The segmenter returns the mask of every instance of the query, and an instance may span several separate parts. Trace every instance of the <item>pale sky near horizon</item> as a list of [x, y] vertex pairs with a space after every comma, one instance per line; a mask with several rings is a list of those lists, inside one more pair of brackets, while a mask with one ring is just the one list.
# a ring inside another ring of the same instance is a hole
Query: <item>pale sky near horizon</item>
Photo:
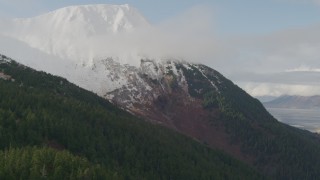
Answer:
[[265, 0], [261, 1], [253, 0], [244, 0], [240, 1], [230, 0], [162, 0], [160, 1], [150, 0], [41, 0], [0, 0], [0, 17], [10, 18], [19, 17], [31, 17], [45, 13], [66, 6], [84, 4], [128, 4], [138, 9], [146, 18], [152, 24], [157, 24], [171, 19], [196, 6], [206, 7], [206, 10], [212, 11], [212, 17], [208, 19], [214, 28], [213, 34], [218, 37], [219, 51], [214, 57], [201, 61], [220, 71], [243, 88], [252, 95], [257, 96], [269, 95], [276, 96], [287, 94], [292, 95], [311, 95], [320, 94], [320, 0]]

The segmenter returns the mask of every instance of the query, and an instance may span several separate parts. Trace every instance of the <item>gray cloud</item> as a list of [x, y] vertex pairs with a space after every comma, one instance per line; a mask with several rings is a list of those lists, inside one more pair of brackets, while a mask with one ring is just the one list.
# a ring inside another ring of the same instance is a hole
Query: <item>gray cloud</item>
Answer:
[[318, 85], [307, 85], [293, 84], [289, 84], [281, 83], [283, 84], [265, 83], [254, 83], [250, 83], [240, 84], [243, 89], [253, 96], [272, 96], [293, 95], [297, 95], [308, 96], [319, 95], [320, 90], [320, 86]]
[[195, 62], [203, 62], [202, 59], [213, 59], [219, 47], [212, 32], [213, 32], [213, 15], [209, 8], [202, 6], [197, 6], [174, 18], [160, 24], [141, 28], [129, 33], [124, 33], [110, 34], [89, 38], [85, 37], [85, 39], [77, 38], [77, 42], [75, 48], [79, 48], [82, 52], [86, 53], [88, 52], [99, 57], [104, 57], [107, 55], [111, 55], [118, 56], [119, 54], [123, 55], [123, 59], [127, 59], [127, 63], [135, 65], [139, 64], [141, 57], [160, 58], [171, 58], [169, 57], [179, 58]]
[[246, 72], [242, 73], [236, 73], [228, 76], [230, 78], [238, 82], [243, 82], [264, 83], [283, 84], [287, 84], [296, 85], [296, 84], [303, 85], [320, 85], [320, 80], [319, 82], [320, 76], [320, 72], [287, 72], [279, 73], [261, 74], [255, 73]]
[[262, 36], [252, 36], [232, 38], [224, 41], [223, 48], [229, 50], [224, 52], [227, 54], [220, 54], [220, 59], [211, 62], [211, 66], [215, 67], [237, 83], [248, 92], [255, 96], [268, 95], [281, 95], [285, 94], [306, 95], [311, 95], [320, 94], [319, 88], [320, 82], [320, 75], [319, 71], [320, 67], [320, 25], [313, 26], [296, 29], [289, 29]]
[[[10, 21], [0, 23], [1, 31], [5, 34], [17, 38], [30, 44], [33, 48], [37, 48], [47, 53], [52, 53], [63, 58], [71, 58], [74, 60], [81, 60], [88, 61], [88, 59], [110, 56], [117, 56], [121, 55], [120, 59], [125, 59], [126, 63], [135, 65], [140, 63], [141, 56], [153, 58], [181, 58], [192, 61], [199, 62], [203, 59], [211, 59], [220, 47], [216, 44], [213, 32], [213, 23], [214, 21], [212, 12], [210, 8], [203, 6], [198, 6], [190, 9], [184, 13], [163, 23], [146, 27], [139, 28], [129, 32], [106, 33], [96, 34], [88, 37], [85, 27], [97, 25], [89, 22], [78, 22], [79, 27], [76, 32], [72, 29], [72, 25], [66, 26], [61, 25], [55, 32], [52, 32], [50, 21], [41, 18], [35, 23], [15, 24], [10, 30]], [[20, 27], [26, 25], [26, 27]], [[48, 44], [50, 40], [51, 44]]]

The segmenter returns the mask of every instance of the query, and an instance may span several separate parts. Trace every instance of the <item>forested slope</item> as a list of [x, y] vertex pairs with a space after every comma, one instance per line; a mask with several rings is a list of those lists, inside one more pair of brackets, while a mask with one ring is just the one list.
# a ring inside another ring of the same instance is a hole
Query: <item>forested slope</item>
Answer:
[[[211, 119], [213, 123], [221, 123], [229, 135], [229, 140], [231, 144], [237, 144], [241, 146], [241, 151], [245, 154], [253, 157], [253, 165], [261, 172], [270, 176], [274, 179], [318, 179], [320, 175], [320, 138], [319, 134], [312, 133], [308, 131], [293, 127], [278, 121], [268, 113], [268, 112], [258, 100], [253, 98], [240, 88], [224, 77], [219, 73], [203, 65], [202, 69], [207, 72], [207, 77], [213, 79], [218, 77], [221, 84], [217, 83], [221, 92], [211, 91], [204, 93], [203, 97], [204, 101], [203, 106], [209, 111], [219, 109], [221, 115], [217, 118]], [[210, 76], [213, 72], [215, 76]]]
[[31, 179], [44, 177], [55, 179], [62, 177], [73, 179], [85, 178], [92, 179], [214, 179], [258, 179], [262, 177], [246, 165], [221, 152], [206, 147], [171, 130], [147, 123], [115, 107], [108, 102], [92, 93], [74, 85], [62, 78], [53, 76], [43, 72], [38, 72], [13, 61], [4, 56], [0, 56], [0, 150], [0, 179]]

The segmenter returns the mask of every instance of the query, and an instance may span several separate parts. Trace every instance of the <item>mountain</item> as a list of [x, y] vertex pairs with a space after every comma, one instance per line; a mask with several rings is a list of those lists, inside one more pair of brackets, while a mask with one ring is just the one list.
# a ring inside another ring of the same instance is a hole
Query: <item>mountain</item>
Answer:
[[282, 96], [274, 100], [264, 103], [265, 107], [270, 108], [279, 108], [298, 109], [316, 109], [320, 108], [320, 96]]
[[[97, 51], [98, 46], [94, 46], [98, 39], [104, 39], [101, 41], [105, 41], [104, 36], [129, 33], [139, 28], [145, 28], [149, 25], [145, 18], [134, 8], [126, 4], [124, 5], [109, 5], [99, 4], [97, 5], [86, 5], [65, 7], [36, 17], [15, 19], [6, 21], [0, 26], [6, 27], [1, 30], [4, 35], [17, 39], [28, 44], [33, 48], [38, 49], [48, 54], [57, 56], [63, 59], [70, 59], [77, 62], [86, 62], [97, 56], [98, 52]], [[108, 51], [108, 48], [104, 48], [100, 51]]]
[[[22, 151], [25, 146], [44, 145], [56, 149], [62, 149], [85, 157], [93, 166], [101, 164], [113, 175], [115, 170], [120, 177], [162, 177], [166, 179], [173, 176], [179, 179], [185, 177], [197, 179], [203, 171], [217, 174], [202, 177], [236, 177], [258, 178], [256, 174], [245, 165], [241, 164], [212, 149], [218, 149], [247, 164], [266, 176], [276, 179], [288, 178], [293, 179], [311, 179], [318, 176], [320, 164], [320, 140], [318, 135], [283, 124], [275, 120], [263, 107], [259, 101], [251, 97], [216, 71], [203, 65], [197, 65], [184, 62], [168, 61], [156, 67], [163, 70], [164, 74], [160, 81], [151, 78], [151, 72], [145, 74], [137, 73], [130, 76], [135, 83], [105, 95], [112, 99], [116, 106], [123, 108], [151, 123], [147, 123], [117, 108], [103, 99], [68, 82], [64, 79], [51, 76], [43, 72], [38, 72], [16, 63], [5, 56], [1, 56], [3, 60], [0, 64], [1, 74], [1, 101], [2, 117], [9, 117], [2, 120], [2, 149], [12, 147], [12, 151]], [[143, 70], [155, 70], [153, 61], [142, 61], [143, 67], [150, 67]], [[190, 137], [198, 142], [193, 141], [169, 130], [163, 126], [167, 127]], [[124, 72], [121, 68], [137, 70], [129, 66], [119, 66], [113, 65], [114, 69]], [[146, 94], [138, 95], [136, 88], [144, 88]], [[146, 83], [145, 86], [138, 87], [139, 83]], [[155, 88], [154, 94], [148, 94], [153, 92], [148, 88]], [[229, 170], [216, 168], [218, 167], [230, 168]], [[213, 160], [218, 157], [223, 161]], [[153, 170], [145, 167], [156, 167]], [[169, 162], [171, 168], [166, 168]], [[147, 99], [154, 95], [154, 99]], [[179, 168], [174, 172], [170, 170]], [[188, 169], [188, 174], [183, 170]]]
[[[20, 48], [27, 48], [26, 52], [41, 52], [51, 57], [47, 60], [35, 56], [26, 61], [40, 70], [64, 77], [73, 83], [110, 101], [113, 105], [89, 92], [75, 88], [64, 87], [66, 80], [58, 79], [53, 82], [43, 74], [30, 76], [23, 73], [23, 68], [17, 71], [12, 68], [3, 72], [3, 78], [19, 82], [6, 93], [19, 94], [19, 86], [30, 82], [23, 99], [29, 99], [28, 103], [18, 102], [9, 103], [9, 112], [15, 109], [16, 104], [25, 106], [17, 110], [16, 120], [30, 113], [20, 113], [21, 109], [32, 110], [45, 106], [50, 113], [55, 115], [48, 126], [56, 125], [54, 129], [49, 128], [50, 136], [46, 132], [46, 113], [39, 114], [41, 126], [34, 122], [33, 113], [28, 118], [32, 124], [28, 136], [21, 130], [15, 140], [25, 137], [32, 137], [26, 144], [47, 144], [65, 148], [73, 153], [85, 155], [91, 163], [102, 163], [109, 167], [107, 162], [111, 162], [112, 172], [117, 171], [138, 178], [140, 174], [135, 171], [141, 172], [143, 177], [159, 177], [163, 179], [191, 179], [204, 170], [209, 173], [216, 164], [213, 157], [204, 161], [209, 149], [218, 149], [248, 165], [271, 179], [313, 179], [319, 177], [320, 159], [320, 140], [318, 135], [280, 123], [269, 114], [258, 100], [253, 98], [218, 72], [205, 65], [187, 62], [178, 58], [139, 57], [136, 64], [124, 63], [129, 62], [123, 54], [109, 55], [106, 47], [99, 42], [105, 56], [101, 57], [94, 50], [97, 46], [90, 39], [100, 37], [99, 33], [87, 34], [88, 29], [70, 31], [72, 22], [67, 22], [68, 25], [60, 24], [55, 31], [61, 32], [62, 40], [57, 36], [50, 40], [43, 38], [45, 49], [33, 45], [36, 40], [28, 41], [18, 35], [2, 33], [12, 45], [13, 40], [24, 41]], [[230, 160], [230, 169], [222, 173], [216, 176], [204, 175], [204, 179], [220, 178], [228, 175], [233, 176], [233, 160]], [[27, 34], [33, 34], [37, 38], [44, 34], [50, 35], [50, 30], [41, 28], [36, 33], [26, 28]], [[126, 36], [132, 32], [106, 31], [106, 36]], [[177, 137], [196, 140], [194, 147]], [[73, 15], [75, 11], [68, 11], [64, 8], [54, 12], [64, 11], [66, 17]], [[39, 17], [50, 20], [54, 15], [50, 13]], [[36, 107], [30, 105], [33, 99], [40, 101]], [[53, 47], [54, 51], [47, 51], [46, 43]], [[37, 17], [22, 21], [33, 22], [37, 21]], [[64, 28], [75, 35], [64, 34]], [[190, 175], [184, 169], [196, 170]], [[98, 8], [94, 8], [93, 12], [85, 15], [96, 14]], [[39, 97], [35, 95], [40, 91], [43, 95]], [[22, 83], [17, 77], [25, 78]], [[173, 164], [165, 169], [166, 163]], [[151, 124], [138, 121], [143, 119]], [[89, 22], [87, 26], [98, 24]], [[107, 22], [104, 27], [112, 27]], [[15, 129], [14, 120], [10, 124]], [[181, 134], [172, 133], [172, 129]], [[48, 23], [41, 21], [41, 26]], [[193, 166], [189, 160], [194, 159]], [[21, 29], [28, 26], [20, 25]], [[7, 22], [9, 30], [11, 23]], [[64, 43], [64, 37], [69, 43]], [[59, 57], [56, 62], [53, 57]], [[65, 100], [65, 95], [71, 102]], [[32, 98], [27, 97], [31, 92]], [[48, 98], [51, 103], [46, 104]], [[81, 6], [75, 8], [81, 10]], [[76, 48], [69, 51], [68, 48]], [[58, 123], [52, 122], [58, 119]], [[225, 166], [221, 164], [215, 167]], [[141, 158], [142, 162], [136, 160]], [[103, 144], [110, 141], [110, 144]], [[115, 6], [121, 8], [125, 6]], [[204, 162], [195, 167], [200, 162]]]
[[18, 63], [7, 57], [0, 54], [0, 179], [7, 179], [70, 179], [177, 179], [264, 179], [261, 175], [247, 165], [220, 151], [211, 149], [172, 130], [148, 123], [116, 107], [104, 99], [86, 90], [82, 89], [62, 78], [50, 75], [44, 72], [39, 72]]
[[[56, 10], [36, 17], [15, 19], [10, 20], [0, 21], [0, 52], [5, 54], [30, 67], [56, 75], [64, 77], [70, 81], [88, 90], [90, 90], [102, 96], [109, 92], [121, 87], [126, 83], [126, 81], [113, 83], [110, 77], [113, 72], [107, 71], [99, 66], [105, 67], [101, 59], [110, 59], [122, 65], [127, 64], [135, 65], [136, 67], [140, 65], [140, 59], [145, 57], [139, 55], [140, 51], [123, 50], [126, 43], [124, 42], [118, 46], [114, 45], [119, 41], [124, 41], [123, 39], [130, 39], [133, 32], [143, 29], [147, 29], [150, 25], [142, 15], [134, 8], [128, 5], [110, 5], [98, 4], [96, 5], [88, 5], [72, 6]], [[121, 77], [121, 79], [126, 79], [126, 77]], [[112, 49], [117, 48], [116, 52]]]

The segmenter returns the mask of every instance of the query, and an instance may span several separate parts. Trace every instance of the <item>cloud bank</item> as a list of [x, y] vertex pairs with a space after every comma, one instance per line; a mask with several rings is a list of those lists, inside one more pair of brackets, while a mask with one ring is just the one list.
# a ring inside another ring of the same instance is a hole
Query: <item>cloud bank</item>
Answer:
[[312, 85], [303, 85], [295, 84], [297, 85], [288, 84], [284, 84], [264, 83], [245, 83], [245, 84], [241, 86], [250, 94], [257, 97], [262, 96], [273, 96], [292, 95], [296, 95], [309, 96], [318, 95], [320, 91], [320, 86]]
[[140, 63], [141, 57], [154, 58], [170, 58], [183, 59], [195, 62], [200, 62], [204, 59], [212, 59], [218, 48], [213, 32], [213, 15], [208, 8], [201, 6], [197, 6], [178, 16], [163, 23], [142, 28], [129, 33], [123, 33], [100, 36], [84, 40], [91, 43], [78, 43], [81, 44], [87, 44], [93, 53], [100, 57], [106, 56], [106, 54], [116, 56], [121, 54], [127, 57], [122, 59], [130, 59], [126, 63], [137, 65]]
[[[217, 49], [213, 32], [213, 15], [209, 7], [199, 6], [192, 8], [176, 17], [162, 23], [148, 26], [136, 27], [131, 31], [117, 32], [113, 33], [105, 30], [98, 33], [101, 29], [99, 22], [93, 21], [97, 18], [91, 18], [92, 13], [87, 13], [85, 8], [79, 10], [84, 11], [75, 15], [88, 16], [83, 18], [78, 18], [77, 21], [67, 20], [70, 15], [65, 9], [62, 14], [56, 13], [52, 16], [49, 15], [42, 19], [40, 16], [32, 19], [31, 23], [27, 19], [18, 20], [19, 23], [13, 29], [9, 26], [11, 21], [0, 23], [1, 31], [5, 34], [28, 43], [32, 48], [36, 48], [46, 53], [55, 55], [63, 59], [70, 59], [76, 62], [81, 63], [89, 64], [93, 59], [109, 57], [118, 57], [122, 63], [127, 63], [133, 65], [140, 65], [140, 59], [145, 57], [154, 59], [171, 58], [182, 59], [199, 62], [203, 59], [211, 59], [214, 55]], [[123, 24], [115, 22], [112, 26], [118, 25], [126, 27], [127, 23], [136, 20], [128, 13], [137, 13], [134, 11], [129, 11], [123, 16], [118, 16], [124, 19]], [[123, 13], [121, 10], [117, 15]], [[67, 27], [64, 23], [68, 23]], [[74, 23], [74, 28], [71, 23]]]
[[253, 36], [239, 37], [226, 41], [225, 48], [230, 50], [228, 54], [219, 63], [219, 69], [253, 96], [266, 96], [270, 95], [274, 96], [283, 95], [319, 95], [320, 75], [320, 23], [312, 26], [307, 27], [284, 30], [270, 34], [257, 36]]

